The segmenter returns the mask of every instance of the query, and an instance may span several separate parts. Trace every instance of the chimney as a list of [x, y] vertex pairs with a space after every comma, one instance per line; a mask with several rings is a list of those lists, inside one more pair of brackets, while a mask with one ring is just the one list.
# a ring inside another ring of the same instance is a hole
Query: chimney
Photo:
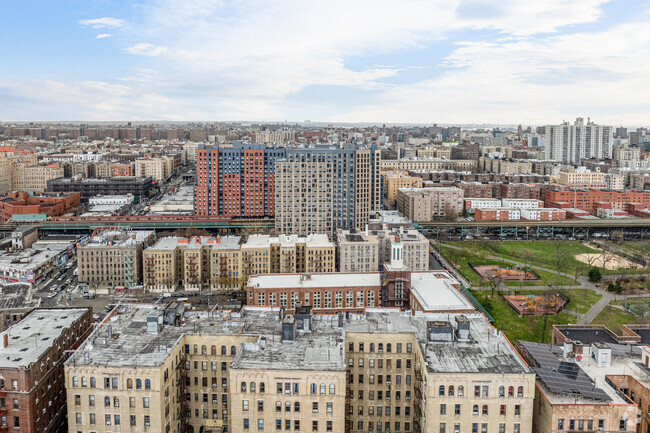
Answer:
[[4, 334], [3, 339], [3, 347], [8, 347], [8, 334]]

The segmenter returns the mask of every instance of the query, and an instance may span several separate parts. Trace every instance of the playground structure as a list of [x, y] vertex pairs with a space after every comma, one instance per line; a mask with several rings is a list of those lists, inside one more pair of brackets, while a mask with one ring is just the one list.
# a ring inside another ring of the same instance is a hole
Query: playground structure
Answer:
[[488, 280], [493, 277], [498, 277], [503, 281], [515, 281], [536, 280], [540, 279], [536, 273], [530, 269], [521, 269], [504, 267], [497, 265], [486, 265], [474, 266], [470, 264], [471, 268], [480, 276], [483, 281]]
[[507, 304], [517, 312], [521, 316], [531, 316], [556, 315], [565, 308], [569, 301], [568, 297], [561, 293], [557, 293], [550, 295], [546, 294], [534, 295], [536, 294], [522, 295], [505, 295], [503, 297]]

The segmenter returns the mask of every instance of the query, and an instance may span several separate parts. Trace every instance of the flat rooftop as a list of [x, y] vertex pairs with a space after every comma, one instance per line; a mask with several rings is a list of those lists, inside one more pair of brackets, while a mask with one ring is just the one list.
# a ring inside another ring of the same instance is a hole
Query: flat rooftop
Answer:
[[279, 244], [283, 247], [292, 247], [299, 243], [305, 243], [311, 247], [334, 247], [334, 243], [330, 242], [327, 234], [311, 234], [306, 236], [290, 235], [282, 235], [274, 236], [255, 234], [249, 236], [246, 242], [242, 245], [242, 249], [248, 249], [265, 248], [272, 244]]
[[89, 310], [85, 308], [72, 308], [68, 309], [38, 309], [34, 310], [19, 322], [10, 327], [2, 333], [8, 335], [8, 347], [0, 346], [0, 368], [26, 368], [41, 358], [61, 335], [63, 329], [69, 327], [83, 316]]
[[248, 287], [256, 289], [295, 288], [312, 288], [335, 287], [372, 287], [381, 285], [381, 276], [379, 272], [369, 272], [367, 273], [327, 273], [301, 274], [264, 274], [250, 277], [248, 281]]
[[440, 311], [473, 311], [476, 309], [472, 305], [452, 284], [457, 284], [459, 283], [446, 272], [413, 272], [411, 275], [411, 292], [422, 306], [425, 311], [435, 312]]
[[143, 243], [147, 239], [155, 234], [155, 231], [149, 230], [136, 230], [128, 231], [120, 229], [108, 229], [100, 231], [94, 236], [91, 238], [84, 248], [95, 248], [99, 247], [106, 248], [123, 247], [134, 246]]

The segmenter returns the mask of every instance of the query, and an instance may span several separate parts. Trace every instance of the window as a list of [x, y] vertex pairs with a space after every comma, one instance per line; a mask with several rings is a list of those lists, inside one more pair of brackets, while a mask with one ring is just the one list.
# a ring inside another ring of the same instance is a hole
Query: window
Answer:
[[450, 396], [454, 396], [454, 386], [449, 386], [448, 389], [448, 395]]
[[258, 400], [257, 403], [257, 411], [259, 412], [263, 412], [264, 408], [264, 404], [263, 400]]
[[473, 408], [473, 414], [474, 416], [478, 416], [479, 412], [479, 410], [478, 405], [474, 405]]
[[142, 380], [138, 378], [137, 380], [136, 378], [136, 389], [142, 389]]
[[87, 379], [86, 377], [82, 377], [81, 380], [81, 386], [83, 387], [87, 387]]
[[506, 405], [502, 405], [504, 404], [500, 405], [500, 414], [501, 416], [505, 416], [506, 414]]
[[523, 396], [523, 386], [519, 386], [517, 392], [517, 396], [518, 398], [522, 398]]
[[622, 431], [626, 431], [627, 429], [627, 420], [625, 419], [620, 419], [619, 422], [619, 430]]
[[310, 386], [310, 393], [312, 394], [316, 394], [316, 384], [314, 383], [313, 382]]
[[514, 409], [515, 415], [516, 416], [520, 416], [520, 410], [521, 406], [519, 405], [515, 405]]
[[90, 388], [96, 388], [96, 379], [93, 377], [91, 377], [90, 380]]
[[300, 404], [299, 402], [295, 402], [294, 405], [294, 412], [300, 412]]
[[242, 381], [241, 384], [241, 392], [245, 393], [247, 388], [246, 382]]
[[519, 423], [515, 423], [514, 426], [514, 433], [520, 433], [520, 425]]
[[318, 430], [318, 421], [312, 421], [312, 430], [313, 432], [317, 432]]
[[446, 423], [442, 422], [441, 421], [439, 429], [439, 433], [446, 433]]
[[482, 410], [482, 415], [488, 415], [488, 405], [483, 405]]
[[105, 397], [105, 407], [110, 407], [111, 403], [110, 397], [106, 396], [108, 397]]
[[146, 379], [145, 382], [145, 389], [150, 390], [151, 388], [151, 383], [150, 379]]
[[564, 419], [558, 419], [557, 424], [557, 430], [559, 431], [563, 431], [564, 429]]
[[387, 353], [391, 353], [392, 349], [391, 343], [387, 343], [386, 347], [386, 351]]
[[370, 343], [370, 352], [373, 353], [375, 352], [375, 345], [374, 343]]
[[276, 401], [276, 412], [281, 412], [282, 408], [282, 403], [280, 401]]
[[82, 414], [80, 413], [76, 413], [76, 423], [78, 424], [82, 424]]
[[511, 385], [508, 389], [508, 397], [513, 397], [514, 395], [514, 387], [512, 386]]
[[329, 394], [335, 394], [335, 386], [334, 384], [330, 384], [329, 387]]
[[440, 385], [439, 388], [439, 396], [444, 396], [445, 394], [445, 389], [444, 385]]
[[440, 415], [446, 415], [446, 404], [440, 404]]
[[250, 429], [249, 428], [249, 420], [248, 418], [244, 418], [243, 421], [243, 428], [246, 430]]
[[120, 415], [116, 414], [114, 416], [114, 421], [115, 425], [120, 425]]
[[333, 411], [333, 403], [331, 402], [327, 402], [326, 411], [326, 413], [331, 414]]
[[[326, 391], [326, 387], [325, 384], [320, 384], [320, 393], [321, 395], [325, 395]], [[358, 383], [363, 383], [362, 375], [360, 375], [360, 382]]]
[[249, 409], [249, 401], [247, 400], [243, 400], [242, 403], [242, 410], [244, 411], [248, 411]]
[[89, 423], [93, 425], [96, 424], [96, 415], [94, 413], [90, 413], [89, 416], [90, 420]]
[[256, 384], [255, 382], [251, 382], [249, 388], [252, 393], [256, 392]]
[[94, 407], [95, 405], [95, 397], [94, 395], [90, 395], [89, 398], [89, 406]]
[[149, 398], [150, 397], [143, 397], [143, 406], [144, 408], [148, 408], [150, 407]]
[[499, 397], [504, 397], [505, 395], [505, 388], [504, 386], [500, 386], [499, 389]]
[[[72, 380], [73, 384], [74, 387], [78, 387], [79, 385], [79, 381], [77, 376], [73, 376]], [[17, 385], [16, 387], [13, 389], [17, 389]]]
[[460, 415], [461, 413], [461, 406], [460, 404], [456, 404], [455, 406], [455, 410], [454, 414], [456, 415]]
[[314, 413], [318, 413], [318, 402], [313, 402], [312, 405], [312, 412]]
[[459, 397], [463, 397], [464, 395], [464, 388], [462, 385], [458, 387], [458, 395]]
[[127, 389], [132, 389], [133, 387], [133, 382], [131, 378], [128, 378], [127, 381]]
[[258, 430], [263, 430], [264, 428], [264, 419], [258, 419]]

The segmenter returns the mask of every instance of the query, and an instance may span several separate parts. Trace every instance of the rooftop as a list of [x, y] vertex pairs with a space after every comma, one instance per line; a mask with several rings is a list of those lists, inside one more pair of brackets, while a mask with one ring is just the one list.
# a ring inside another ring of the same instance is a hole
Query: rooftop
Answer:
[[379, 272], [369, 272], [367, 273], [325, 273], [303, 274], [264, 274], [250, 277], [248, 281], [248, 287], [259, 289], [288, 288], [312, 288], [335, 287], [348, 287], [381, 286], [381, 276]]
[[423, 310], [428, 312], [447, 311], [460, 311], [464, 310], [473, 311], [476, 309], [469, 302], [453, 285], [459, 283], [446, 272], [413, 272], [411, 275], [411, 292], [422, 306]]
[[8, 347], [0, 346], [0, 368], [27, 368], [42, 357], [50, 348], [61, 334], [64, 328], [71, 326], [87, 312], [87, 308], [73, 308], [69, 309], [40, 309], [34, 310], [19, 322], [11, 326], [4, 332], [8, 337]]
[[114, 228], [100, 230], [92, 237], [84, 248], [113, 247], [131, 247], [143, 243], [151, 237], [155, 236], [155, 231], [147, 230], [127, 230]]
[[242, 249], [266, 248], [271, 244], [275, 244], [279, 243], [282, 247], [292, 247], [299, 243], [305, 243], [311, 247], [332, 247], [335, 245], [330, 242], [328, 236], [325, 234], [311, 234], [306, 236], [290, 235], [283, 235], [273, 236], [257, 234], [249, 236], [246, 242], [242, 245]]

